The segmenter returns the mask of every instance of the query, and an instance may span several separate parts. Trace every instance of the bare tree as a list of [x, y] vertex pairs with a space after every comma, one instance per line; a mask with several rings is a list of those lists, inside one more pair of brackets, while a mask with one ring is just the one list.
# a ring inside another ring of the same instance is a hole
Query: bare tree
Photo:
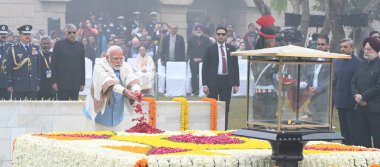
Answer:
[[375, 10], [377, 10], [377, 8], [376, 8], [380, 3], [380, 1], [378, 0], [369, 0], [368, 4], [367, 5], [363, 10], [363, 12], [369, 13], [369, 18], [370, 20], [368, 21], [373, 21], [373, 20], [375, 16]]
[[343, 13], [344, 8], [348, 2], [348, 0], [328, 0], [328, 6], [330, 6], [329, 9], [328, 13], [330, 16], [332, 23], [332, 39], [330, 43], [330, 51], [333, 52], [340, 53], [340, 40], [344, 38], [345, 38], [345, 32], [344, 32], [342, 20], [340, 19], [340, 15], [344, 14]]
[[308, 30], [309, 25], [310, 21], [309, 1], [310, 0], [296, 0], [294, 1], [299, 1], [301, 6], [302, 12], [301, 22], [300, 27], [299, 29], [302, 35], [303, 35], [303, 39], [301, 43], [301, 46], [304, 46], [306, 41]]
[[[356, 48], [361, 48], [362, 42], [368, 35], [369, 31], [373, 29], [370, 24], [369, 27], [361, 28], [355, 28], [352, 30], [356, 32], [352, 35], [355, 35], [354, 40], [355, 38], [355, 44]], [[376, 10], [380, 10], [377, 8], [376, 8], [380, 3], [380, 1], [378, 0], [369, 0], [367, 4], [362, 11], [363, 13], [367, 13], [369, 14], [368, 21], [371, 22], [374, 20], [376, 12]]]
[[253, 0], [253, 1], [255, 5], [258, 9], [260, 13], [262, 16], [265, 15], [271, 15], [271, 11], [268, 5], [262, 0]]
[[330, 42], [330, 51], [333, 52], [340, 52], [339, 47], [339, 43], [341, 39], [345, 37], [345, 33], [343, 27], [342, 20], [340, 19], [343, 12], [344, 8], [348, 2], [348, 0], [325, 0], [325, 7], [326, 15], [323, 28], [322, 29], [320, 33], [322, 35], [329, 35], [331, 31], [332, 35], [332, 38]]
[[300, 4], [302, 0], [293, 0], [289, 1], [291, 2], [293, 10], [293, 13], [298, 14], [302, 13], [301, 12], [301, 5]]
[[[329, 5], [325, 5], [325, 11], [326, 11], [324, 23], [322, 28], [319, 34], [323, 35], [327, 35], [326, 36], [330, 34], [332, 25], [332, 21], [331, 20], [330, 15], [327, 14], [330, 9], [330, 6]], [[328, 1], [330, 0], [325, 0], [325, 4], [328, 4]]]

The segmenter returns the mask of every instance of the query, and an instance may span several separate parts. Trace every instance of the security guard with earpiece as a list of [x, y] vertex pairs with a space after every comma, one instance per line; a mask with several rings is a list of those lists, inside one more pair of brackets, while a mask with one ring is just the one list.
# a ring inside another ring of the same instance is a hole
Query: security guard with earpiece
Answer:
[[6, 73], [8, 84], [8, 90], [11, 94], [13, 100], [36, 100], [37, 94], [39, 87], [40, 76], [41, 70], [41, 54], [38, 47], [32, 44], [31, 45], [31, 41], [32, 25], [24, 25], [16, 29], [19, 31], [20, 41], [19, 43], [9, 48], [7, 55], [7, 62]]

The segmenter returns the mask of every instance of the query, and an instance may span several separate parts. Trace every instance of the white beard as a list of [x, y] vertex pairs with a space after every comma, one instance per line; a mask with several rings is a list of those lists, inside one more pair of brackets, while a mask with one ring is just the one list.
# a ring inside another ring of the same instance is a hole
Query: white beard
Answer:
[[364, 59], [369, 60], [367, 61], [371, 61], [375, 59], [377, 59], [375, 58], [379, 56], [377, 55], [364, 55]]
[[115, 70], [120, 70], [121, 68], [121, 66], [113, 66], [111, 67]]

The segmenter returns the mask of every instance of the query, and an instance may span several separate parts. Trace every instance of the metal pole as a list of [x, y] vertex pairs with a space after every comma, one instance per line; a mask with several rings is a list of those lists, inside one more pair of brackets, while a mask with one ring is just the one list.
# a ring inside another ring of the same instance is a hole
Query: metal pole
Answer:
[[155, 73], [154, 78], [154, 83], [155, 81], [154, 86], [154, 96], [156, 100], [159, 100], [158, 95], [158, 82], [159, 84], [158, 79], [158, 75], [159, 74]]
[[[297, 78], [296, 93], [296, 118], [297, 122], [299, 119], [299, 115], [300, 99], [300, 81], [301, 83], [300, 77], [301, 79], [300, 75], [301, 71], [300, 72], [301, 67], [300, 69], [300, 64], [297, 64]], [[297, 59], [300, 60], [300, 58]]]

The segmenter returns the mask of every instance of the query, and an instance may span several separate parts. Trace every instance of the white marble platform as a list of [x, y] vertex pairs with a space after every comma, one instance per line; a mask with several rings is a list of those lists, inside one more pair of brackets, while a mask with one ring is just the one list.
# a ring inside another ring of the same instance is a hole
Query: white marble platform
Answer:
[[[82, 110], [85, 104], [85, 101], [0, 101], [0, 167], [7, 167], [11, 165], [12, 141], [17, 137], [27, 133], [49, 132], [60, 131], [92, 131], [96, 130], [93, 122], [85, 117], [82, 113]], [[180, 113], [181, 105], [179, 102], [167, 101], [157, 101], [156, 120], [157, 128], [165, 130], [176, 131], [180, 130]], [[204, 130], [210, 130], [210, 102], [194, 101], [189, 101], [189, 129]], [[125, 112], [125, 117], [121, 124], [115, 127], [106, 128], [105, 130], [122, 131], [134, 125], [131, 119], [133, 115], [132, 112]], [[218, 102], [218, 115], [217, 126], [218, 130], [224, 130], [225, 102]], [[143, 110], [147, 112], [149, 105], [148, 103], [144, 103]]]

